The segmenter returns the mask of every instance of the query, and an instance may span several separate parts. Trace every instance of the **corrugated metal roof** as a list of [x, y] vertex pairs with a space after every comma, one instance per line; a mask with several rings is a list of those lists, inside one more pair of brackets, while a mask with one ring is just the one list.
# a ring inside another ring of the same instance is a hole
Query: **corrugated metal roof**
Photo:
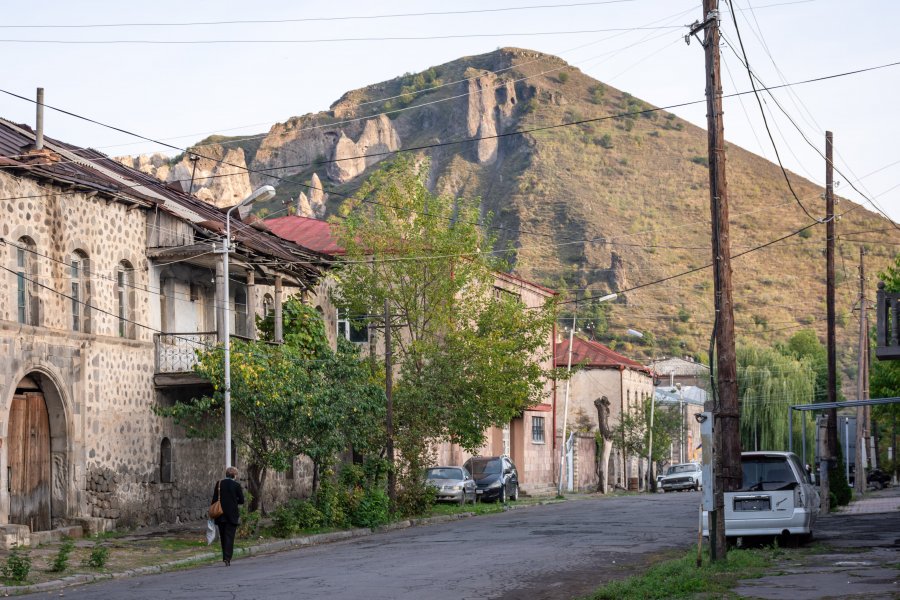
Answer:
[[[156, 178], [121, 164], [96, 150], [82, 148], [45, 137], [45, 147], [58, 155], [58, 162], [30, 160], [26, 150], [34, 145], [34, 135], [29, 127], [0, 119], [0, 154], [7, 171], [38, 180], [50, 180], [61, 185], [70, 185], [79, 191], [96, 191], [123, 202], [134, 203], [148, 207], [153, 206], [187, 221], [208, 232], [211, 238], [217, 238], [225, 228], [225, 211], [181, 191], [172, 188]], [[280, 237], [253, 227], [232, 215], [232, 234], [239, 249], [250, 250], [276, 268], [311, 282], [320, 277], [323, 269], [332, 258], [328, 253], [287, 241]]]
[[264, 222], [275, 235], [294, 242], [321, 253], [332, 255], [345, 255], [345, 249], [338, 244], [332, 234], [330, 223], [318, 219], [293, 215], [266, 219]]
[[[575, 336], [572, 346], [572, 365], [601, 368], [625, 368], [650, 373], [650, 369], [638, 362], [624, 356], [597, 342], [588, 340]], [[565, 367], [568, 363], [569, 341], [567, 337], [556, 345], [556, 367]]]

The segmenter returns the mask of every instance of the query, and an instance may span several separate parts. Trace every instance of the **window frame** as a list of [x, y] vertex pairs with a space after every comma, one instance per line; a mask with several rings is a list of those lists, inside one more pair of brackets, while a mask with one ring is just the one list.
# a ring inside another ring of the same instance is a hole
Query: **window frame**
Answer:
[[531, 420], [531, 438], [532, 444], [546, 444], [545, 423], [545, 417], [541, 416], [532, 415]]

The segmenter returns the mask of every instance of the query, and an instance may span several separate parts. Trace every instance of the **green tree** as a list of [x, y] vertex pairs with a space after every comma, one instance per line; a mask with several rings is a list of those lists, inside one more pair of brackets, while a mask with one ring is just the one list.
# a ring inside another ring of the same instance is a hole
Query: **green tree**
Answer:
[[[650, 415], [652, 397], [647, 397], [642, 403], [639, 410], [626, 413], [614, 429], [612, 439], [621, 443], [627, 455], [634, 455], [646, 459], [649, 450], [650, 436]], [[657, 403], [653, 416], [653, 449], [652, 460], [657, 463], [668, 458], [670, 445], [680, 436], [681, 426], [680, 412], [678, 406], [673, 406]]]
[[[890, 440], [887, 444], [879, 443], [879, 464], [898, 475], [900, 463], [896, 457], [897, 450], [898, 430], [897, 423], [900, 418], [900, 404], [891, 404], [872, 407], [872, 414], [874, 423], [881, 435], [881, 440]], [[900, 361], [888, 361], [874, 360], [871, 365], [870, 382], [870, 397], [875, 398], [900, 397]], [[879, 279], [885, 282], [885, 291], [890, 292], [900, 292], [900, 253], [895, 258], [894, 263], [879, 274]], [[892, 461], [887, 461], [886, 451], [880, 451], [883, 446], [889, 446], [893, 448], [894, 455]]]
[[[816, 375], [811, 361], [771, 349], [757, 346], [739, 346], [737, 350], [739, 395], [741, 404], [741, 436], [742, 447], [748, 450], [788, 450], [789, 405], [808, 403], [813, 399]], [[796, 440], [803, 436], [802, 421], [796, 418], [793, 432]], [[814, 425], [808, 421], [807, 430], [808, 439], [814, 439]], [[803, 461], [812, 462], [809, 457], [803, 457]], [[808, 448], [810, 452], [814, 450], [811, 443]]]
[[336, 302], [351, 314], [366, 315], [369, 323], [381, 325], [384, 303], [388, 304], [394, 331], [391, 352], [399, 373], [394, 389], [394, 421], [399, 458], [395, 469], [405, 486], [416, 489], [421, 472], [429, 462], [429, 450], [434, 442], [454, 441], [472, 452], [483, 444], [485, 428], [492, 425], [501, 426], [543, 397], [545, 374], [539, 364], [554, 321], [552, 305], [529, 311], [514, 295], [493, 290], [494, 272], [504, 267], [491, 253], [492, 240], [483, 235], [477, 223], [482, 221], [479, 201], [432, 194], [425, 185], [428, 163], [416, 164], [412, 157], [403, 156], [380, 168], [343, 208], [343, 219], [334, 221], [336, 235], [346, 251], [346, 265], [340, 270]]
[[[252, 495], [251, 510], [260, 509], [268, 470], [285, 471], [296, 456], [302, 454], [310, 457], [314, 464], [314, 487], [318, 484], [320, 470], [331, 463], [337, 451], [350, 447], [366, 452], [378, 451], [383, 439], [384, 394], [372, 381], [353, 344], [340, 344], [336, 353], [332, 352], [327, 343], [321, 318], [315, 310], [295, 300], [285, 302], [285, 343], [279, 346], [263, 340], [252, 342], [233, 340], [231, 355], [231, 408], [233, 437], [247, 461], [248, 488]], [[199, 352], [195, 371], [212, 384], [213, 394], [157, 409], [160, 414], [172, 417], [185, 428], [189, 437], [217, 439], [223, 435], [224, 408], [223, 404], [224, 370], [222, 348]], [[269, 331], [263, 321], [260, 327], [264, 335]]]

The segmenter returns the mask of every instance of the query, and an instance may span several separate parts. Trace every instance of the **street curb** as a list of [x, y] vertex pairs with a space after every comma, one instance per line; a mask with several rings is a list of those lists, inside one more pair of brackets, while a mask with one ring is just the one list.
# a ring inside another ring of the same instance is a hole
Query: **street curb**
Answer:
[[[472, 512], [410, 519], [395, 522], [375, 528], [361, 528], [317, 534], [281, 540], [235, 549], [234, 556], [251, 556], [336, 542], [415, 527], [438, 524], [480, 516], [488, 516], [502, 513], [489, 513], [482, 515]], [[208, 552], [161, 564], [136, 568], [114, 573], [78, 574], [51, 581], [25, 586], [0, 586], [0, 594], [7, 596], [58, 590], [73, 586], [114, 579], [121, 579], [164, 572], [177, 567], [219, 559], [220, 552]], [[564, 503], [565, 499], [551, 499], [527, 505], [507, 505], [504, 511], [528, 509], [533, 507]]]

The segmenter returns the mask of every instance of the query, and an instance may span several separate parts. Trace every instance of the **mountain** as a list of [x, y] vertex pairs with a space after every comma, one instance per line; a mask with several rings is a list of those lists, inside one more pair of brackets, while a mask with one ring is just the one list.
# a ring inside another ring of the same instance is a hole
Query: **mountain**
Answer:
[[[311, 217], [333, 213], [344, 195], [351, 194], [390, 151], [481, 138], [417, 151], [431, 159], [429, 181], [435, 190], [451, 195], [480, 196], [493, 217], [498, 248], [514, 247], [513, 264], [518, 274], [573, 295], [597, 295], [655, 281], [708, 263], [710, 238], [706, 132], [666, 111], [649, 111], [651, 104], [595, 80], [556, 57], [529, 50], [503, 48], [348, 92], [325, 111], [274, 124], [266, 135], [237, 138], [212, 137], [192, 150], [237, 167], [202, 158], [198, 162], [193, 191], [227, 206], [259, 184], [274, 183], [280, 194], [263, 212], [286, 211], [285, 201]], [[767, 343], [786, 338], [806, 325], [824, 333], [824, 225], [817, 225], [803, 233], [733, 260], [735, 313], [739, 340]], [[579, 309], [601, 338], [621, 351], [635, 355], [704, 355], [712, 325], [712, 272], [708, 269], [629, 292], [606, 311], [582, 305]], [[733, 255], [811, 224], [789, 193], [779, 166], [730, 143], [726, 150]], [[839, 258], [837, 262], [839, 351], [847, 376], [855, 370], [855, 346], [858, 245], [866, 245], [869, 274], [884, 268], [895, 252], [896, 232], [885, 219], [845, 199], [838, 206]], [[189, 178], [192, 165], [187, 156], [165, 158], [129, 157], [126, 162], [171, 181]], [[788, 174], [795, 190], [811, 214], [823, 215], [822, 189], [793, 173]], [[641, 341], [624, 335], [628, 327], [646, 333]], [[218, 178], [246, 166], [250, 175]], [[267, 172], [291, 180], [274, 182]], [[874, 298], [873, 276], [866, 285]], [[550, 127], [590, 119], [577, 125]], [[327, 195], [309, 188], [325, 187]]]

